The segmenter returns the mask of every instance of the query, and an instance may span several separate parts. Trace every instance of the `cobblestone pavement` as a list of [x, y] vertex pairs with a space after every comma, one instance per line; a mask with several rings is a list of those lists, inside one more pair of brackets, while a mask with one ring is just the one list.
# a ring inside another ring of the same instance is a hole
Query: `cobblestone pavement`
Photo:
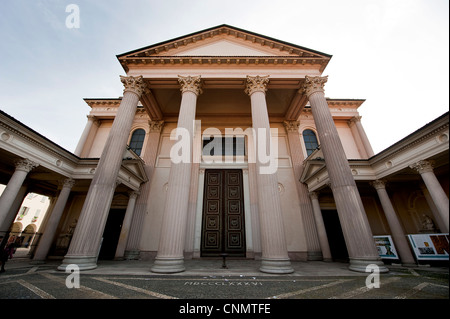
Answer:
[[293, 275], [269, 275], [242, 269], [227, 272], [220, 269], [215, 270], [205, 267], [204, 271], [189, 271], [175, 275], [159, 275], [126, 266], [135, 264], [111, 264], [97, 270], [80, 272], [80, 288], [68, 288], [66, 284], [74, 286], [73, 276], [69, 278], [70, 273], [55, 270], [55, 264], [31, 265], [27, 262], [9, 264], [5, 273], [0, 274], [0, 299], [270, 299], [274, 300], [287, 299], [449, 299], [449, 279], [448, 268], [416, 268], [390, 267], [390, 273], [380, 275], [380, 287], [368, 288], [365, 281], [374, 284], [374, 278], [368, 279], [369, 274], [351, 272], [335, 263], [325, 269], [335, 269], [336, 276], [325, 272], [318, 266], [324, 263], [309, 263], [308, 266], [317, 269], [317, 271], [307, 270], [300, 272], [307, 267], [299, 263]]

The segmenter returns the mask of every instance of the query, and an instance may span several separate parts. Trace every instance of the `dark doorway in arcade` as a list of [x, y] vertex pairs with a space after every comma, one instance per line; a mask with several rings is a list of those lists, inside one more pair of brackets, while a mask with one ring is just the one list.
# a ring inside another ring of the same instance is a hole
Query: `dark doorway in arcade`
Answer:
[[340, 223], [338, 214], [337, 210], [322, 210], [322, 214], [332, 257], [333, 261], [344, 262], [348, 262], [349, 258], [347, 249], [344, 237]]
[[111, 209], [108, 216], [104, 231], [103, 236], [101, 247], [99, 255], [99, 259], [104, 260], [110, 260], [114, 259], [117, 246], [126, 210], [127, 209]]

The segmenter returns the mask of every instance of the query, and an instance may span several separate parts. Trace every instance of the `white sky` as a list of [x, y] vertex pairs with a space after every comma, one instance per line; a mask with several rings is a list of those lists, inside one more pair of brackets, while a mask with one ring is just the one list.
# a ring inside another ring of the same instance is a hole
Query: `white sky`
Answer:
[[[124, 91], [118, 75], [126, 75], [115, 55], [222, 24], [226, 24], [333, 55], [323, 74], [330, 76], [325, 88], [327, 98], [367, 99], [359, 110], [363, 125], [376, 154], [449, 110], [449, 0], [301, 0], [294, 1], [240, 0], [163, 0], [121, 0], [0, 0], [0, 109], [70, 151], [74, 150], [86, 123], [86, 116], [90, 110], [82, 98], [120, 97]], [[80, 9], [80, 29], [68, 29], [65, 24], [68, 14], [65, 10], [68, 4], [76, 4]]]

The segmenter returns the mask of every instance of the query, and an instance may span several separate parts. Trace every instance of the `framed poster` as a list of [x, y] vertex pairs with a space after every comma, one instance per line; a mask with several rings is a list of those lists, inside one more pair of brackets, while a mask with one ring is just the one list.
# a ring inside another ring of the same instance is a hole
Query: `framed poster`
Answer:
[[395, 248], [394, 244], [390, 235], [382, 235], [378, 236], [374, 236], [374, 240], [380, 257], [383, 259], [399, 259], [398, 255]]
[[409, 240], [416, 256], [418, 260], [449, 260], [449, 233], [437, 233], [435, 234], [414, 234], [408, 235]]

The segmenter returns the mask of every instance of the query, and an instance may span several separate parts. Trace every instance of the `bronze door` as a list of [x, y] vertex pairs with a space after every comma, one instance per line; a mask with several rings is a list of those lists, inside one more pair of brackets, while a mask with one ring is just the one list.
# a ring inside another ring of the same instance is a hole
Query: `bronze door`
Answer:
[[245, 257], [246, 248], [245, 243], [244, 201], [243, 194], [242, 170], [234, 169], [207, 169], [205, 172], [205, 179], [203, 209], [201, 255], [205, 257], [209, 256], [213, 257], [225, 253], [230, 256]]

